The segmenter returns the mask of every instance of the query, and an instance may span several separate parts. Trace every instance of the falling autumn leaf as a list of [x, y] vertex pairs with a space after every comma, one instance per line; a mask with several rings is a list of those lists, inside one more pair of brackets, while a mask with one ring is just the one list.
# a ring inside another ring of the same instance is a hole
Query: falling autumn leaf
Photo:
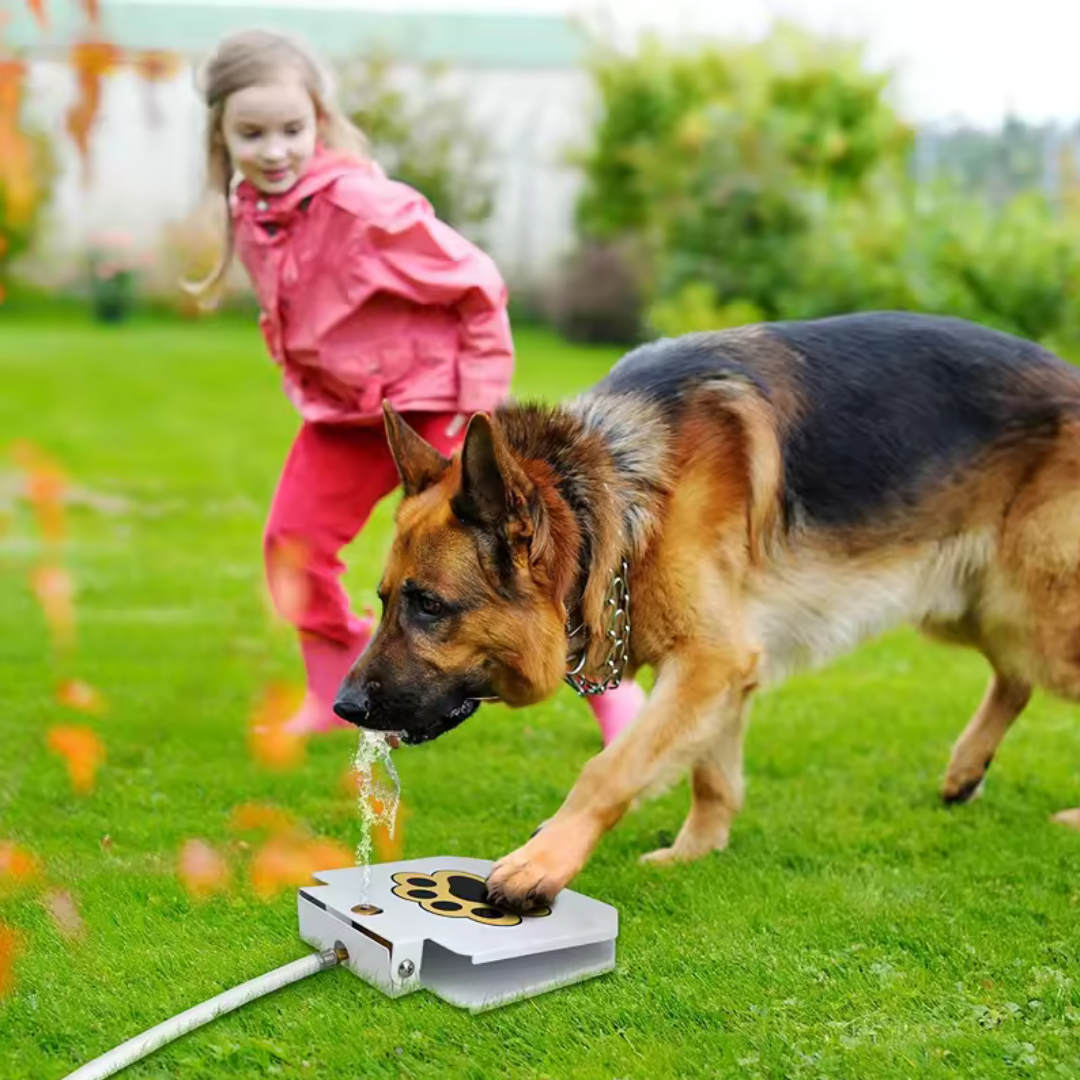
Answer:
[[298, 539], [287, 537], [274, 545], [269, 554], [267, 562], [267, 582], [272, 602], [277, 613], [289, 623], [299, 623], [308, 607], [310, 590], [307, 572], [308, 558], [306, 546]]
[[353, 855], [344, 847], [335, 841], [324, 839], [317, 839], [309, 843], [307, 850], [307, 854], [311, 867], [311, 874], [327, 870], [343, 868], [353, 865]]
[[267, 829], [277, 832], [283, 832], [295, 827], [295, 819], [287, 810], [265, 804], [247, 803], [234, 808], [230, 816], [230, 827], [236, 831], [248, 831]]
[[14, 929], [0, 923], [0, 998], [10, 993], [14, 985], [14, 967], [20, 948], [20, 940]]
[[260, 847], [253, 858], [251, 866], [251, 884], [256, 894], [267, 900], [286, 888], [311, 883], [310, 866], [306, 859], [304, 846], [287, 837], [275, 836]]
[[83, 182], [88, 185], [91, 179], [90, 166], [89, 138], [99, 112], [104, 76], [114, 69], [121, 60], [121, 51], [114, 46], [101, 40], [86, 40], [73, 45], [70, 52], [70, 64], [75, 73], [78, 90], [77, 97], [67, 114], [66, 128], [76, 145], [83, 164]]
[[177, 874], [187, 892], [196, 899], [204, 899], [216, 893], [227, 891], [231, 876], [229, 868], [223, 856], [209, 844], [202, 840], [192, 839], [184, 843], [179, 856]]
[[100, 19], [100, 0], [82, 0], [82, 5], [89, 21], [95, 25]]
[[359, 791], [359, 776], [355, 766], [351, 765], [341, 774], [340, 787], [343, 792], [355, 800]]
[[23, 81], [26, 71], [23, 61], [9, 58], [0, 58], [0, 185], [5, 191], [6, 213], [10, 222], [17, 224], [26, 221], [33, 210], [36, 192], [32, 162], [32, 147], [19, 122], [22, 113]]
[[64, 501], [68, 486], [68, 478], [57, 462], [39, 448], [30, 443], [18, 442], [11, 451], [16, 465], [26, 476], [25, 495], [37, 517], [43, 538], [50, 543], [61, 543], [66, 536], [65, 506]]
[[33, 573], [31, 579], [32, 588], [43, 610], [55, 643], [61, 649], [69, 649], [74, 642], [75, 620], [73, 597], [75, 589], [72, 576], [66, 568], [55, 565], [45, 565], [37, 568]]
[[158, 100], [158, 84], [174, 78], [182, 69], [182, 63], [178, 54], [162, 49], [144, 49], [134, 53], [131, 59], [133, 66], [146, 84], [146, 100], [148, 120], [151, 126], [161, 126], [162, 116]]
[[258, 849], [253, 858], [250, 871], [253, 890], [261, 899], [269, 899], [286, 889], [313, 884], [313, 874], [320, 871], [348, 866], [352, 863], [351, 855], [345, 848], [333, 841], [324, 839], [308, 840], [292, 833], [274, 835]]
[[48, 730], [47, 745], [49, 750], [64, 758], [72, 785], [77, 793], [86, 794], [93, 790], [97, 770], [105, 762], [105, 749], [99, 737], [89, 728], [72, 726], [54, 726]]
[[44, 0], [26, 0], [27, 6], [34, 16], [40, 27], [44, 30], [48, 29], [49, 22], [46, 10], [45, 11]]
[[44, 896], [42, 902], [53, 923], [61, 935], [68, 940], [82, 940], [86, 934], [86, 928], [73, 897], [68, 891], [60, 889], [51, 889]]
[[303, 700], [304, 690], [279, 682], [272, 682], [266, 689], [249, 722], [248, 737], [250, 751], [257, 762], [266, 767], [279, 770], [297, 766], [305, 756], [305, 737], [285, 730], [286, 723], [295, 715]]
[[[374, 848], [380, 862], [389, 862], [401, 858], [404, 841], [404, 818], [408, 815], [403, 803], [399, 802], [394, 820], [392, 833], [388, 824], [380, 821], [371, 829], [371, 837]], [[369, 799], [374, 814], [378, 819], [384, 815], [384, 804], [376, 796]]]
[[61, 681], [56, 690], [56, 700], [61, 704], [73, 710], [100, 717], [106, 713], [107, 707], [103, 695], [96, 689], [84, 682], [72, 679]]
[[7, 883], [19, 885], [35, 882], [41, 875], [41, 862], [33, 853], [11, 841], [0, 841], [0, 889]]
[[172, 78], [178, 75], [183, 69], [183, 61], [181, 55], [170, 50], [149, 48], [134, 53], [133, 61], [137, 71], [145, 78], [151, 81], [160, 81]]

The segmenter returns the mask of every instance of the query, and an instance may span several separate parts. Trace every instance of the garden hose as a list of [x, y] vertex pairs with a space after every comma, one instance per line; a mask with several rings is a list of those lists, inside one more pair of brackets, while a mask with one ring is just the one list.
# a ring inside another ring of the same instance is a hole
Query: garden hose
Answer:
[[69, 1074], [64, 1080], [98, 1080], [110, 1076], [178, 1037], [240, 1006], [301, 979], [336, 966], [349, 957], [341, 942], [334, 947], [297, 960], [241, 984], [183, 1012], [149, 1029]]

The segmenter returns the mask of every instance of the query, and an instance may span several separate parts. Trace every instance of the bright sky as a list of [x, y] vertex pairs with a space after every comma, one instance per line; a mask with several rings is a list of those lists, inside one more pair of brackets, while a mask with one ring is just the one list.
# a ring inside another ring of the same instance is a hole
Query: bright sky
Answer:
[[[605, 0], [470, 0], [318, 0], [319, 5], [388, 10], [472, 11], [594, 15], [603, 9], [627, 33], [648, 26], [672, 33], [758, 35], [775, 16], [787, 16], [813, 28], [857, 33], [870, 43], [873, 60], [898, 68], [901, 106], [915, 120], [960, 120], [994, 124], [1010, 109], [1032, 120], [1080, 117], [1080, 81], [1075, 76], [1080, 35], [1080, 4], [1070, 0], [994, 0]], [[300, 0], [221, 0], [264, 8]]]

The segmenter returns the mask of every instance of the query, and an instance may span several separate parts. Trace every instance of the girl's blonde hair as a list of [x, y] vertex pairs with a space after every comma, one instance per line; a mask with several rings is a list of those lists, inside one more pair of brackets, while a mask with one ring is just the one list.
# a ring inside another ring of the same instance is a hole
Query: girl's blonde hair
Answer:
[[329, 77], [308, 49], [295, 39], [277, 32], [253, 29], [237, 32], [223, 39], [205, 63], [198, 77], [198, 86], [208, 110], [206, 134], [207, 170], [207, 196], [223, 208], [224, 235], [217, 264], [206, 279], [198, 282], [182, 281], [182, 286], [199, 301], [200, 307], [211, 308], [218, 302], [234, 252], [234, 235], [229, 200], [234, 170], [221, 129], [225, 104], [230, 95], [251, 86], [267, 84], [290, 72], [299, 76], [314, 104], [322, 146], [362, 161], [369, 160], [369, 144], [363, 133], [345, 116], [334, 102]]

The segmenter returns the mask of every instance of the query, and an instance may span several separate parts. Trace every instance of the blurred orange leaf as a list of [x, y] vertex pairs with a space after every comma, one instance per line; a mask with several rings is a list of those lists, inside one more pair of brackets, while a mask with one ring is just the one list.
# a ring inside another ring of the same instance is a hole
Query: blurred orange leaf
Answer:
[[251, 867], [251, 883], [256, 894], [263, 899], [268, 899], [288, 888], [311, 884], [315, 872], [353, 865], [351, 855], [345, 848], [333, 841], [324, 839], [307, 840], [292, 834], [280, 834], [272, 837], [254, 854]]
[[13, 456], [16, 466], [26, 474], [26, 496], [37, 516], [43, 536], [49, 542], [62, 542], [66, 533], [64, 498], [69, 479], [56, 461], [33, 444], [19, 441], [13, 449]]
[[230, 816], [230, 827], [237, 831], [247, 831], [267, 828], [276, 831], [284, 831], [295, 827], [295, 820], [292, 814], [282, 808], [256, 803], [246, 803], [234, 808]]
[[73, 642], [75, 621], [74, 608], [74, 583], [70, 572], [65, 568], [53, 565], [47, 565], [37, 568], [32, 575], [32, 587], [42, 608], [56, 644], [62, 648], [70, 647]]
[[11, 841], [0, 841], [0, 886], [6, 880], [18, 883], [27, 883], [37, 880], [41, 874], [41, 862], [33, 853]]
[[178, 54], [162, 49], [144, 49], [136, 52], [133, 57], [134, 68], [146, 82], [146, 100], [148, 120], [151, 125], [156, 126], [160, 124], [162, 119], [157, 96], [157, 84], [172, 78], [178, 74], [182, 67], [181, 60]]
[[189, 894], [197, 899], [204, 899], [218, 892], [227, 892], [231, 876], [229, 868], [223, 856], [214, 848], [203, 840], [193, 839], [187, 841], [182, 847], [178, 861], [178, 877]]
[[88, 684], [79, 680], [69, 679], [61, 682], [56, 688], [56, 698], [59, 703], [76, 711], [84, 712], [96, 716], [103, 716], [107, 710], [105, 699], [100, 692]]
[[274, 836], [258, 849], [251, 863], [251, 883], [256, 894], [267, 900], [287, 887], [311, 884], [311, 865], [306, 856], [306, 845], [287, 837]]
[[89, 20], [93, 23], [98, 23], [100, 16], [100, 0], [82, 0], [83, 6]]
[[100, 108], [103, 78], [121, 62], [122, 55], [119, 49], [107, 42], [96, 40], [87, 40], [73, 45], [70, 54], [70, 63], [75, 73], [79, 94], [67, 113], [66, 128], [77, 146], [83, 165], [83, 183], [88, 184], [90, 180], [89, 138]]
[[20, 950], [20, 940], [14, 929], [0, 923], [0, 997], [6, 996], [12, 989], [14, 985], [14, 967], [17, 956]]
[[353, 865], [353, 857], [350, 851], [335, 841], [327, 839], [316, 839], [308, 844], [308, 857], [311, 863], [311, 874], [327, 870], [348, 867]]
[[[371, 836], [374, 848], [380, 862], [393, 861], [401, 857], [404, 841], [404, 820], [407, 815], [407, 811], [403, 803], [399, 801], [394, 821], [393, 835], [387, 823], [379, 822], [371, 829]], [[375, 816], [381, 816], [384, 812], [384, 806], [377, 797], [371, 797], [369, 801]]]
[[123, 54], [121, 49], [107, 41], [91, 38], [73, 44], [70, 53], [70, 61], [77, 75], [81, 77], [86, 75], [99, 77], [109, 73], [122, 64]]
[[307, 574], [308, 558], [307, 549], [303, 542], [294, 538], [287, 537], [273, 545], [267, 561], [267, 579], [272, 601], [278, 613], [289, 623], [299, 623], [306, 610], [309, 602], [310, 588]]
[[151, 48], [137, 51], [133, 56], [133, 60], [136, 70], [146, 79], [152, 81], [158, 81], [174, 77], [182, 70], [183, 62], [180, 54], [168, 50]]
[[47, 736], [48, 749], [64, 758], [73, 788], [81, 794], [87, 794], [93, 790], [97, 770], [105, 760], [105, 748], [99, 737], [89, 728], [72, 726], [55, 726], [49, 729]]
[[0, 185], [5, 191], [7, 216], [12, 223], [22, 223], [33, 209], [35, 195], [34, 176], [31, 161], [31, 146], [20, 126], [25, 66], [21, 61], [9, 58], [0, 58]]
[[390, 862], [400, 859], [403, 847], [403, 832], [399, 815], [393, 836], [385, 825], [377, 825], [372, 831], [372, 841], [379, 862]]
[[286, 769], [300, 764], [305, 756], [305, 740], [303, 736], [285, 730], [285, 725], [295, 715], [303, 701], [304, 694], [302, 690], [280, 682], [272, 682], [268, 686], [251, 718], [248, 730], [249, 748], [256, 761], [263, 766], [274, 769]]
[[38, 22], [42, 29], [48, 29], [48, 17], [44, 5], [44, 0], [26, 0], [27, 5], [30, 10]]
[[51, 889], [44, 896], [43, 903], [59, 933], [68, 940], [77, 940], [85, 937], [86, 928], [73, 897], [67, 890]]
[[355, 766], [351, 765], [341, 774], [340, 786], [342, 791], [346, 794], [355, 799], [359, 791], [359, 777]]

